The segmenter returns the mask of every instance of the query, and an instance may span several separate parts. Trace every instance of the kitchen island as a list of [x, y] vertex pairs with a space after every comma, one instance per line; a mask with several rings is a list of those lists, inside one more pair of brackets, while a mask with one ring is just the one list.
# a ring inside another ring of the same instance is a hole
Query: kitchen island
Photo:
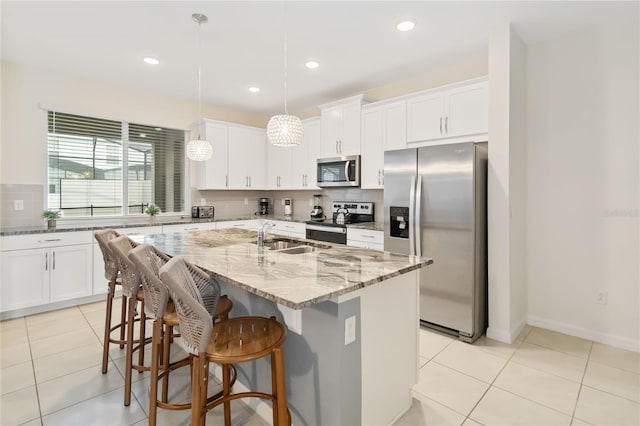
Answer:
[[[172, 256], [181, 256], [208, 271], [221, 282], [222, 290], [235, 302], [230, 317], [249, 315], [274, 316], [287, 325], [289, 332], [284, 346], [288, 403], [294, 424], [323, 425], [390, 424], [411, 406], [410, 388], [417, 380], [418, 293], [419, 269], [432, 263], [428, 259], [312, 241], [284, 239], [280, 237], [267, 238], [264, 250], [258, 249], [255, 232], [239, 229], [224, 229], [136, 237], [136, 241], [151, 244]], [[253, 363], [238, 366], [239, 379], [235, 386], [269, 391], [271, 384], [270, 367], [266, 359]], [[253, 408], [265, 418], [270, 418], [270, 406], [260, 401], [252, 401]]]

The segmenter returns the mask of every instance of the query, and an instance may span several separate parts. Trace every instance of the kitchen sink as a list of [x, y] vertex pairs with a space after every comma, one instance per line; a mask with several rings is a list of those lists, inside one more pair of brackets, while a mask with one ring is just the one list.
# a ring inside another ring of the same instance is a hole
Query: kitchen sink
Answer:
[[285, 238], [273, 238], [264, 242], [264, 248], [288, 254], [296, 254], [313, 252], [319, 249], [326, 249], [331, 247], [329, 245], [312, 242], [302, 241]]
[[317, 250], [319, 250], [315, 247], [305, 245], [301, 245], [301, 246], [294, 247], [286, 249], [280, 250], [279, 249], [279, 253], [288, 254], [300, 254], [313, 252]]

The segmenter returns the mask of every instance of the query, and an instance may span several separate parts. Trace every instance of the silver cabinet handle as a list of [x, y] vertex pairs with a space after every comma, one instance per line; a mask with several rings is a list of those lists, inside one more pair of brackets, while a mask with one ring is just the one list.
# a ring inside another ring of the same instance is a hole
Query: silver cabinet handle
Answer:
[[449, 116], [445, 117], [445, 134], [448, 134], [448, 117]]
[[342, 140], [339, 140], [339, 145], [340, 153], [344, 152], [343, 151], [342, 146]]
[[48, 253], [49, 252], [45, 253], [45, 271], [48, 271]]
[[439, 125], [440, 133], [442, 136], [442, 117], [440, 117], [440, 123]]
[[248, 187], [248, 176], [245, 176], [245, 187]]
[[384, 185], [384, 170], [381, 170], [381, 185]]
[[55, 260], [55, 251], [54, 250], [53, 255], [52, 264], [53, 262], [52, 270], [55, 270], [56, 263]]
[[226, 175], [225, 178], [225, 187], [228, 187], [229, 186], [228, 181], [228, 175]]
[[243, 227], [246, 225], [244, 224], [234, 224], [233, 227]]
[[55, 242], [63, 240], [60, 238], [55, 238], [57, 239], [52, 239], [38, 240], [39, 243], [50, 242]]
[[251, 180], [251, 176], [249, 176], [249, 187], [253, 186], [250, 184], [252, 184]]
[[378, 171], [378, 185], [381, 185], [381, 172], [379, 168]]
[[339, 153], [338, 146], [338, 140], [336, 140], [335, 143], [335, 149], [336, 153]]
[[361, 235], [362, 237], [367, 238], [371, 238], [371, 239], [375, 238], [375, 236], [369, 235]]

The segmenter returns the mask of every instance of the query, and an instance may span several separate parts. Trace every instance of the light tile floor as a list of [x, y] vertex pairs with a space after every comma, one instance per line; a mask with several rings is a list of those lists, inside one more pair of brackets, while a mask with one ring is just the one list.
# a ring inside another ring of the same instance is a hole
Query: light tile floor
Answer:
[[[427, 329], [420, 329], [420, 377], [412, 392], [414, 398], [412, 408], [396, 422], [397, 426], [446, 425], [640, 425], [640, 354], [537, 328], [527, 327], [515, 343], [508, 345], [483, 337], [471, 345]], [[148, 373], [134, 375], [132, 404], [128, 407], [123, 406], [124, 351], [115, 346], [111, 349], [108, 375], [100, 374], [102, 338], [104, 327], [104, 301], [72, 308], [0, 322], [0, 425], [146, 425], [148, 412], [147, 390], [149, 382]], [[241, 402], [233, 401], [233, 425], [265, 426], [265, 422]], [[159, 410], [159, 425], [189, 425], [189, 412]], [[188, 397], [189, 376], [177, 371], [172, 382], [172, 399], [183, 400]], [[220, 407], [208, 414], [208, 424], [220, 424], [222, 411]], [[174, 357], [182, 355], [174, 349]]]

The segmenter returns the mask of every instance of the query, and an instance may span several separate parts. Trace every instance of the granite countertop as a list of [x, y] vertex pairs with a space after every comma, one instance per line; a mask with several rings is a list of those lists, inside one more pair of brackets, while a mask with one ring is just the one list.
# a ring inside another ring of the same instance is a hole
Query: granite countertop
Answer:
[[[292, 254], [266, 249], [261, 254], [256, 244], [256, 231], [232, 228], [226, 229], [149, 235], [132, 237], [137, 242], [151, 244], [172, 256], [181, 256], [208, 271], [223, 281], [274, 302], [296, 309], [301, 309], [423, 267], [433, 263], [430, 259], [314, 241], [306, 242], [317, 250], [307, 253]], [[268, 241], [281, 237], [269, 236]]]
[[[56, 227], [57, 228], [49, 229], [44, 224], [40, 226], [34, 226], [12, 227], [0, 228], [0, 236], [63, 232], [90, 231], [111, 228], [123, 228], [185, 224], [197, 224], [215, 222], [221, 222], [239, 220], [252, 220], [257, 219], [286, 221], [303, 223], [309, 220], [309, 216], [297, 216], [291, 217], [275, 215], [266, 215], [262, 216], [250, 215], [219, 218], [209, 219], [200, 219], [183, 216], [184, 217], [158, 217], [155, 225], [152, 225], [147, 217], [137, 220], [127, 221], [123, 221], [116, 219], [110, 223], [106, 223], [109, 219], [102, 221], [88, 221], [82, 224], [76, 223], [65, 224], [64, 220], [59, 220]], [[368, 223], [352, 224], [347, 225], [348, 228], [353, 228], [383, 231], [382, 225], [375, 222]]]

